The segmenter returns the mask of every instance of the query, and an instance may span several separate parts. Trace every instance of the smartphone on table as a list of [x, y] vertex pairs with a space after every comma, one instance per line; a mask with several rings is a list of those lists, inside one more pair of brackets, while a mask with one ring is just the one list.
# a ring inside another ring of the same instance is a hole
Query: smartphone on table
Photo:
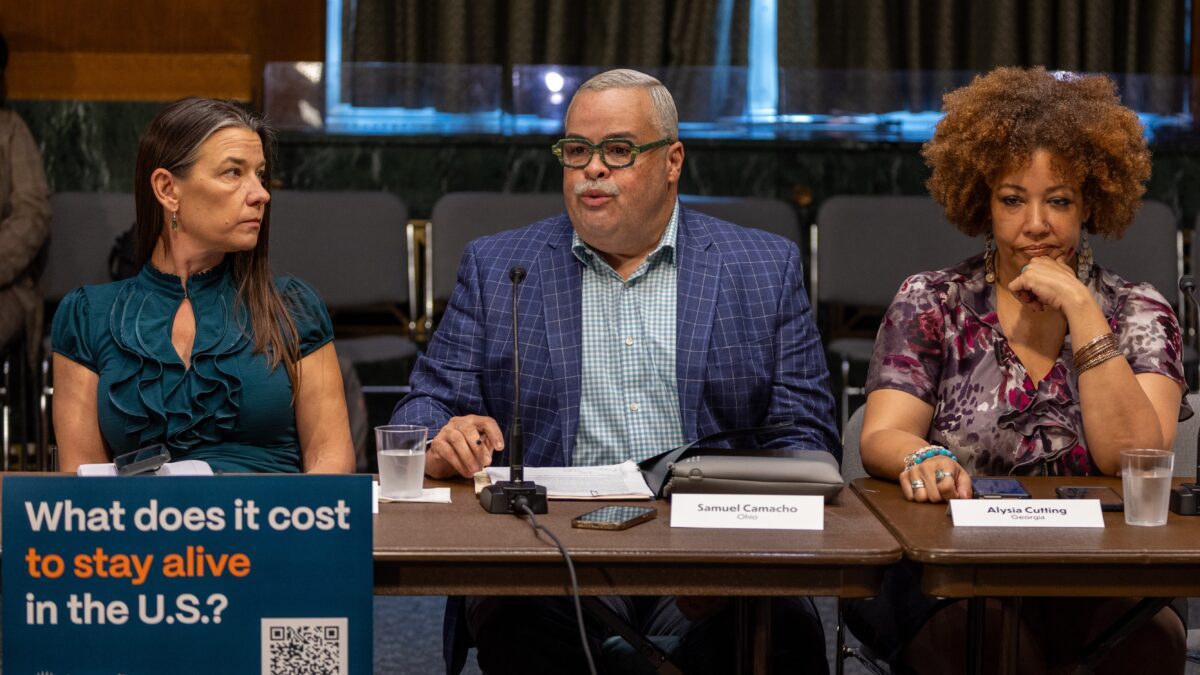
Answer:
[[1102, 511], [1123, 511], [1123, 499], [1109, 486], [1060, 486], [1055, 490], [1058, 497], [1062, 499], [1099, 499]]
[[656, 509], [652, 507], [621, 505], [623, 506], [606, 506], [578, 516], [572, 520], [572, 527], [586, 529], [623, 530], [656, 518]]
[[1010, 478], [978, 478], [972, 480], [973, 497], [979, 499], [1027, 499], [1032, 498], [1018, 480]]

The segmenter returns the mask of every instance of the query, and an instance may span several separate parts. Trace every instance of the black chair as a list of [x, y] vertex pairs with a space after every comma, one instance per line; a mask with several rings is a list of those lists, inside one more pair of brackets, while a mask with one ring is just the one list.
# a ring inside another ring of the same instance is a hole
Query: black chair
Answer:
[[[40, 282], [47, 303], [56, 305], [71, 290], [87, 284], [100, 284], [112, 281], [108, 266], [108, 257], [117, 237], [131, 228], [136, 219], [134, 199], [132, 193], [61, 192], [51, 195], [52, 218], [50, 243], [47, 252], [46, 267]], [[40, 421], [37, 465], [42, 470], [56, 469], [57, 459], [52, 442], [52, 429], [50, 414], [53, 392], [50, 345], [48, 336], [43, 340], [38, 408]]]
[[350, 366], [358, 373], [383, 373], [394, 377], [396, 371], [408, 372], [418, 353], [417, 344], [406, 334], [411, 327], [409, 305], [417, 277], [416, 264], [410, 259], [408, 209], [396, 194], [378, 191], [308, 191], [276, 190], [272, 192], [270, 259], [275, 274], [293, 275], [312, 285], [332, 312], [349, 311], [373, 312], [385, 317], [385, 324], [376, 334], [337, 337], [337, 349], [347, 385], [347, 404], [350, 408], [352, 431], [360, 470], [369, 467], [370, 443], [365, 409], [355, 415], [356, 406], [363, 405], [357, 392], [398, 397], [408, 391], [407, 382], [389, 382], [359, 386], [348, 377]]
[[[810, 251], [811, 255], [809, 292], [815, 303], [866, 308], [887, 308], [904, 279], [915, 273], [948, 267], [982, 251], [982, 241], [968, 237], [946, 221], [942, 209], [931, 198], [916, 196], [836, 196], [824, 202], [810, 231]], [[841, 380], [841, 421], [843, 429], [848, 421], [850, 396], [865, 394], [863, 384], [851, 384], [850, 372], [852, 362], [869, 362], [874, 344], [873, 337], [834, 337], [825, 348], [838, 361]]]
[[424, 316], [431, 327], [436, 307], [444, 306], [455, 288], [459, 263], [468, 243], [477, 238], [520, 227], [564, 212], [563, 195], [557, 193], [451, 192], [439, 198], [434, 205], [426, 231], [426, 246], [430, 252], [428, 259], [430, 266], [425, 272]]

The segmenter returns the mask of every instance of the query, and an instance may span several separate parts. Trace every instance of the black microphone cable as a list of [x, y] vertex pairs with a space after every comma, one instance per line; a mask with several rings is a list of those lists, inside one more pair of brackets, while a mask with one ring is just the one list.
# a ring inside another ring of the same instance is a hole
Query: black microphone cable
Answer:
[[591, 675], [598, 675], [589, 647], [582, 609], [576, 574], [572, 560], [566, 548], [552, 531], [537, 522], [533, 511], [529, 506], [524, 496], [519, 496], [514, 499], [513, 504], [514, 511], [522, 512], [529, 517], [529, 522], [536, 535], [539, 531], [545, 533], [555, 544], [566, 562], [572, 588], [572, 594], [582, 646], [589, 670]]

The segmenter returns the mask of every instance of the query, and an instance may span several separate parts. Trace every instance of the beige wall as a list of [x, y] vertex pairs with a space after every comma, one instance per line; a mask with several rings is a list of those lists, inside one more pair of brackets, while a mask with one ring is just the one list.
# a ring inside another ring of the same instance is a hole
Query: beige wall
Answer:
[[10, 99], [169, 100], [188, 95], [201, 95], [250, 100], [260, 97], [262, 64], [271, 61], [324, 60], [324, 0], [6, 0], [0, 4], [0, 30], [6, 35], [12, 55], [7, 73]]

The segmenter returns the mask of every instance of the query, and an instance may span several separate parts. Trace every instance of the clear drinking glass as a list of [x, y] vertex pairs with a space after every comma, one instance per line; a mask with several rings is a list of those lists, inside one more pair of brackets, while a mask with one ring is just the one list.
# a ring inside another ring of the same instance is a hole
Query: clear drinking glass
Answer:
[[1132, 449], [1121, 451], [1121, 465], [1125, 520], [1128, 525], [1143, 526], [1160, 526], [1166, 523], [1168, 510], [1174, 455], [1172, 451], [1153, 449]]
[[377, 446], [381, 496], [395, 498], [419, 497], [422, 493], [425, 456], [425, 447], [428, 430], [426, 427], [410, 425], [386, 425], [375, 428]]

